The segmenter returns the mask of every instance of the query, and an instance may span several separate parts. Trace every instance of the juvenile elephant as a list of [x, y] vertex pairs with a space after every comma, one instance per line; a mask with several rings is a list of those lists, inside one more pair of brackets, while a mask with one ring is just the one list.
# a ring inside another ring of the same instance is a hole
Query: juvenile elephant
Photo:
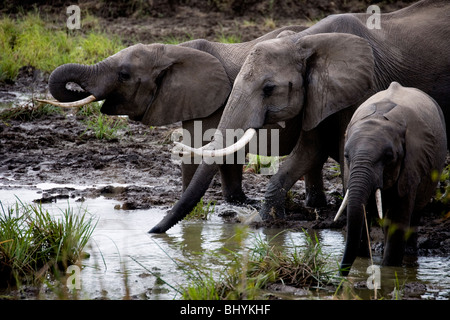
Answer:
[[[223, 138], [227, 129], [255, 130], [269, 124], [298, 117], [297, 124], [301, 131], [297, 144], [291, 153], [283, 162], [278, 172], [271, 178], [266, 190], [265, 199], [260, 214], [263, 219], [282, 218], [285, 214], [284, 206], [286, 194], [297, 180], [303, 176], [308, 177], [307, 192], [317, 198], [324, 198], [321, 171], [324, 163], [329, 156], [343, 164], [344, 133], [354, 111], [359, 105], [374, 93], [387, 88], [393, 80], [408, 86], [418, 88], [433, 97], [445, 112], [446, 120], [450, 119], [450, 43], [450, 21], [447, 14], [450, 10], [450, 2], [441, 0], [426, 0], [389, 14], [379, 16], [380, 26], [374, 29], [369, 23], [372, 14], [342, 14], [329, 16], [308, 29], [296, 34], [259, 43], [250, 52], [236, 80], [219, 124], [215, 140], [205, 149], [198, 151], [186, 149], [207, 156], [225, 153], [219, 147], [225, 144]], [[164, 232], [184, 217], [201, 198], [209, 186], [211, 165], [202, 164], [196, 172], [191, 183], [181, 198], [167, 215], [151, 232]], [[236, 149], [231, 146], [227, 151]]]
[[[347, 275], [357, 255], [361, 243], [365, 245], [366, 233], [364, 218], [364, 209], [370, 202], [375, 203], [380, 217], [384, 219], [385, 247], [382, 265], [398, 265], [402, 263], [408, 232], [417, 221], [419, 212], [435, 193], [439, 175], [444, 166], [447, 150], [446, 126], [443, 114], [435, 100], [421, 91], [414, 88], [406, 88], [394, 81], [388, 89], [377, 93], [362, 104], [354, 114], [348, 126], [345, 145], [345, 166], [346, 170], [345, 181], [348, 188], [341, 207], [337, 215], [336, 220], [347, 204], [347, 235], [345, 251], [340, 266], [342, 274]], [[368, 250], [365, 246], [362, 250]]]
[[[95, 100], [105, 100], [100, 112], [111, 115], [128, 115], [130, 119], [154, 126], [165, 125], [181, 121], [184, 128], [194, 137], [194, 120], [201, 120], [200, 140], [206, 130], [217, 127], [234, 81], [249, 51], [259, 42], [288, 35], [305, 29], [301, 26], [288, 26], [273, 31], [252, 41], [235, 44], [216, 43], [201, 39], [191, 41], [177, 45], [152, 44], [148, 45], [139, 44], [131, 46], [94, 65], [65, 64], [55, 69], [49, 79], [49, 87], [51, 94], [60, 102], [44, 101], [62, 106], [81, 106]], [[223, 193], [226, 200], [233, 202], [243, 202], [246, 198], [241, 186], [242, 178], [242, 165], [230, 165], [220, 166]], [[187, 187], [198, 165], [182, 163], [183, 191]], [[299, 135], [299, 129], [288, 124], [280, 133], [283, 137]], [[296, 141], [292, 138], [292, 143], [283, 145], [280, 152], [288, 155]], [[69, 82], [77, 83], [85, 92], [70, 90], [66, 87]], [[199, 140], [201, 144], [194, 147], [199, 147], [205, 142]], [[282, 129], [275, 124], [274, 128]]]

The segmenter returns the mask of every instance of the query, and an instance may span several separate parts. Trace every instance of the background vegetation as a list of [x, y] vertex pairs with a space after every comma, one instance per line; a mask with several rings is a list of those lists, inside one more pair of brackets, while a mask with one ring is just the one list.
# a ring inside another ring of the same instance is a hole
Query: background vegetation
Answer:
[[[203, 38], [223, 42], [236, 42], [247, 41], [265, 33], [281, 25], [313, 23], [329, 14], [341, 12], [365, 12], [369, 4], [376, 3], [389, 9], [390, 0], [383, 1], [367, 0], [304, 0], [300, 1], [286, 0], [155, 0], [151, 1], [139, 0], [100, 1], [80, 0], [69, 4], [77, 4], [81, 10], [81, 29], [71, 30], [65, 27], [68, 16], [66, 9], [69, 2], [60, 0], [38, 1], [30, 1], [6, 0], [0, 10], [0, 82], [11, 82], [15, 80], [21, 67], [31, 66], [46, 73], [51, 72], [57, 66], [68, 62], [90, 64], [97, 62], [129, 45], [138, 42], [150, 43], [154, 42], [177, 43], [197, 38]], [[396, 1], [395, 8], [406, 4], [415, 0]]]
[[57, 30], [53, 30], [49, 25], [44, 22], [39, 13], [35, 12], [23, 15], [19, 15], [15, 20], [7, 16], [3, 16], [0, 21], [0, 81], [14, 81], [18, 75], [19, 69], [23, 66], [31, 66], [45, 72], [50, 72], [59, 65], [67, 63], [72, 63], [93, 64], [117, 52], [125, 47], [117, 36], [108, 36], [98, 31], [93, 31], [86, 35], [74, 35], [63, 29]]

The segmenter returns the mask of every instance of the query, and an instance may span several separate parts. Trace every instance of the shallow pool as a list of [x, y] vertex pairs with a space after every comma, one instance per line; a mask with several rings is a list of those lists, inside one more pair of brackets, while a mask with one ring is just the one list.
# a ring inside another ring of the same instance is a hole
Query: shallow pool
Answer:
[[[55, 203], [43, 204], [43, 207], [56, 215], [69, 206], [76, 212], [87, 211], [98, 219], [98, 223], [86, 250], [91, 256], [84, 260], [80, 276], [81, 289], [80, 298], [91, 299], [95, 298], [122, 299], [126, 294], [136, 299], [179, 299], [181, 295], [174, 289], [186, 282], [186, 275], [177, 265], [177, 261], [189, 259], [194, 253], [211, 251], [223, 248], [241, 251], [240, 244], [233, 240], [233, 236], [240, 224], [226, 222], [215, 213], [208, 221], [191, 222], [185, 221], [175, 226], [165, 234], [147, 234], [148, 230], [162, 219], [168, 208], [155, 208], [147, 210], [120, 210], [114, 209], [120, 202], [100, 197], [95, 199], [87, 199], [83, 202], [78, 202], [73, 199], [59, 200]], [[426, 288], [418, 298], [427, 299], [450, 299], [450, 257], [418, 257], [411, 267], [392, 268], [388, 267], [376, 268], [376, 275], [381, 287], [377, 292], [377, 297], [395, 298], [395, 290], [413, 284], [422, 286]], [[370, 275], [366, 270], [371, 264], [369, 259], [357, 258], [347, 281], [343, 286], [342, 293], [337, 294], [338, 298], [353, 298], [357, 296], [365, 299], [374, 298], [374, 291], [366, 287]], [[339, 230], [325, 230], [315, 230], [324, 252], [329, 256], [329, 263], [337, 266], [342, 254], [345, 242], [344, 233]], [[42, 190], [55, 186], [39, 185], [33, 189], [28, 186], [10, 188], [2, 187], [0, 199], [4, 206], [13, 205], [19, 199], [26, 204], [41, 197]], [[305, 245], [306, 241], [304, 231], [287, 231], [277, 236], [273, 243], [288, 248]], [[250, 229], [250, 234], [246, 239], [248, 246], [255, 237], [270, 240], [282, 230], [272, 228]], [[320, 291], [301, 295], [282, 297], [289, 298], [318, 298], [327, 299], [333, 297], [333, 292]], [[372, 259], [376, 266], [380, 263], [381, 257], [375, 254]], [[223, 265], [216, 265], [219, 270]], [[208, 260], [204, 263], [214, 263]]]

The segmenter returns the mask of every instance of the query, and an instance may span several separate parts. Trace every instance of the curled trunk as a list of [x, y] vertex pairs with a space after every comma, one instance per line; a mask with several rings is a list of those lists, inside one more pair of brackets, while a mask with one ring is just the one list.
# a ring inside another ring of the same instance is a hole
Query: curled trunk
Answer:
[[[50, 92], [55, 99], [61, 102], [71, 102], [81, 100], [89, 96], [91, 93], [86, 91], [87, 82], [90, 77], [91, 67], [86, 66], [78, 64], [65, 64], [55, 69], [50, 76], [49, 81], [49, 86]], [[80, 91], [70, 90], [67, 88], [67, 84], [71, 82], [75, 83], [85, 90], [84, 92]]]
[[[96, 98], [96, 100], [103, 100], [109, 93], [115, 89], [115, 83], [116, 77], [110, 70], [108, 59], [93, 65], [67, 64], [60, 66], [53, 71], [49, 79], [49, 89], [54, 98], [60, 102], [78, 102], [74, 105], [79, 106], [82, 100], [92, 96]], [[68, 83], [73, 83], [79, 86], [83, 91], [75, 89], [68, 89]], [[87, 103], [89, 99], [82, 101]]]

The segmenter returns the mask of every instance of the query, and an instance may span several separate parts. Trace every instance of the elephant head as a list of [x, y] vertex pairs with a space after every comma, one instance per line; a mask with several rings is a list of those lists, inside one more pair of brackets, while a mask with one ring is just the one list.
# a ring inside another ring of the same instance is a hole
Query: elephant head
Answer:
[[[345, 165], [347, 173], [343, 179], [348, 188], [343, 202], [335, 220], [347, 205], [347, 232], [346, 247], [341, 263], [341, 273], [346, 276], [358, 253], [369, 249], [360, 247], [367, 236], [364, 219], [366, 215], [364, 211], [369, 205], [374, 194], [380, 218], [384, 218], [386, 229], [391, 223], [394, 228], [384, 230], [387, 243], [383, 260], [384, 265], [398, 265], [402, 263], [405, 239], [405, 230], [410, 227], [411, 212], [429, 201], [436, 184], [431, 177], [434, 169], [441, 172], [446, 153], [445, 125], [441, 110], [433, 100], [418, 90], [411, 88], [405, 88], [394, 81], [388, 89], [377, 93], [361, 105], [354, 114], [347, 128], [345, 147]], [[382, 214], [383, 204], [386, 211], [386, 217]], [[381, 193], [387, 201], [381, 200]], [[390, 250], [393, 246], [401, 249]], [[389, 245], [389, 241], [397, 243]]]
[[299, 40], [296, 35], [265, 41], [256, 45], [248, 56], [236, 79], [216, 134], [215, 141], [201, 149], [185, 149], [206, 156], [221, 156], [235, 151], [247, 142], [252, 135], [246, 135], [248, 139], [238, 142], [238, 145], [219, 150], [224, 144], [223, 138], [225, 129], [260, 129], [263, 125], [282, 122], [302, 114], [300, 126], [307, 131], [316, 127], [327, 117], [360, 101], [372, 87], [374, 68], [374, 60], [371, 47], [367, 41], [354, 35], [334, 33], [302, 36]]
[[[217, 58], [207, 53], [191, 48], [174, 45], [153, 44], [149, 45], [137, 44], [122, 50], [114, 55], [94, 65], [65, 64], [55, 69], [52, 73], [49, 80], [49, 88], [52, 96], [61, 102], [70, 102], [68, 106], [81, 105], [94, 100], [105, 100], [101, 109], [102, 113], [113, 115], [127, 115], [133, 120], [141, 121], [145, 124], [158, 125], [163, 125], [179, 121], [206, 117], [224, 105], [231, 88], [230, 81], [222, 65]], [[69, 81], [78, 84], [84, 91], [73, 91], [66, 88]]]

